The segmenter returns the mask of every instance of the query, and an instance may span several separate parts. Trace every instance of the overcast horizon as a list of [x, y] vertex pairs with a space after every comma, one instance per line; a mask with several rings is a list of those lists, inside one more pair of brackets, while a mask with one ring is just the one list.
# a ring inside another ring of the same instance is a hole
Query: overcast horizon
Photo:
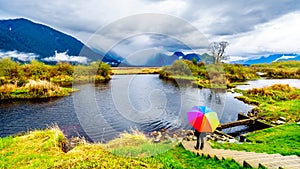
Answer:
[[[112, 36], [101, 36], [102, 43], [109, 44], [113, 42], [124, 35], [123, 33], [134, 28], [140, 29], [139, 23], [143, 23], [143, 26], [151, 27], [153, 24], [158, 23], [155, 27], [156, 34], [139, 34], [127, 39], [122, 39], [121, 43], [114, 47], [114, 51], [123, 57], [139, 50], [143, 52], [150, 48], [159, 51], [171, 52], [176, 51], [188, 52], [193, 51], [200, 52], [205, 50], [205, 45], [196, 40], [194, 27], [203, 37], [208, 38], [206, 43], [214, 41], [228, 41], [230, 44], [226, 50], [226, 55], [230, 56], [231, 60], [244, 59], [251, 59], [272, 54], [280, 53], [281, 54], [300, 53], [300, 48], [297, 42], [300, 41], [300, 19], [300, 1], [295, 0], [283, 1], [273, 1], [269, 0], [261, 1], [256, 0], [252, 1], [205, 1], [157, 0], [153, 1], [147, 0], [139, 0], [119, 1], [115, 0], [107, 1], [101, 1], [93, 0], [88, 2], [84, 1], [56, 0], [47, 0], [43, 1], [33, 0], [26, 0], [20, 1], [14, 0], [8, 1], [0, 0], [0, 19], [26, 18], [38, 23], [44, 24], [58, 30], [68, 34], [78, 39], [89, 46], [98, 46], [92, 40], [98, 32], [118, 22], [119, 25], [112, 27], [121, 29]], [[185, 23], [185, 25], [173, 27], [166, 26], [164, 19], [169, 19], [175, 18], [172, 23], [178, 22]], [[145, 14], [157, 13], [159, 17], [150, 18], [142, 18], [137, 21], [135, 16], [145, 16]], [[188, 48], [173, 37], [179, 37], [189, 42]], [[170, 16], [165, 18], [160, 17], [163, 15]], [[120, 21], [126, 21], [125, 25]], [[147, 19], [145, 23], [142, 22]]]

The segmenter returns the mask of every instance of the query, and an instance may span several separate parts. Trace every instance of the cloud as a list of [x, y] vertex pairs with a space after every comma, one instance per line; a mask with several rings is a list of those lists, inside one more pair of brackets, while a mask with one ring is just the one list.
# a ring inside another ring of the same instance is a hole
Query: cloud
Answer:
[[295, 13], [290, 13], [269, 22], [262, 24], [256, 26], [254, 30], [246, 33], [235, 36], [228, 37], [231, 43], [228, 47], [227, 54], [235, 56], [240, 55], [244, 57], [257, 57], [277, 53], [300, 53], [300, 49], [298, 43], [300, 40], [300, 36], [299, 32], [300, 28], [300, 12], [293, 12]]
[[284, 60], [298, 57], [295, 55], [284, 55], [274, 60], [273, 62], [276, 62], [280, 60]]
[[29, 61], [37, 59], [39, 56], [35, 54], [31, 53], [24, 53], [16, 51], [5, 51], [5, 52], [0, 50], [0, 58], [7, 57], [13, 58], [21, 61]]
[[79, 56], [71, 56], [67, 55], [67, 52], [57, 53], [57, 51], [55, 51], [55, 55], [51, 57], [45, 58], [42, 59], [42, 60], [50, 62], [55, 62], [59, 61], [68, 62], [75, 62], [79, 63], [86, 64], [88, 61], [87, 57]]
[[206, 48], [209, 44], [207, 38], [194, 26], [188, 22], [180, 18], [168, 15], [160, 14], [155, 14], [149, 13], [147, 14], [143, 14], [135, 15], [118, 20], [112, 23], [101, 29], [92, 36], [87, 43], [90, 47], [97, 49], [101, 49], [106, 52], [113, 50], [120, 55], [124, 57], [129, 54], [138, 50], [143, 50], [151, 48], [159, 48], [166, 51], [173, 51], [190, 49], [197, 48]]
[[216, 0], [209, 1], [199, 0], [192, 0], [194, 1], [189, 1], [188, 5], [184, 13], [183, 12], [183, 17], [196, 24], [199, 29], [209, 36], [213, 37], [218, 36], [230, 35], [248, 32], [254, 30], [256, 25], [268, 22], [279, 17], [288, 13], [298, 11], [300, 5], [300, 1], [294, 0], [284, 1], [280, 1], [266, 0], [262, 1], [258, 0], [246, 1], [225, 1], [227, 2]]
[[[12, 0], [8, 1], [0, 0], [0, 18], [6, 18], [25, 17], [37, 22], [45, 24], [78, 38], [89, 46], [104, 49], [110, 48], [121, 40], [128, 39], [126, 32], [132, 32], [135, 30], [142, 30], [144, 31], [153, 29], [167, 35], [185, 42], [189, 41], [188, 46], [195, 50], [206, 47], [198, 40], [199, 33], [208, 38], [209, 41], [226, 40], [230, 42], [233, 50], [227, 53], [232, 53], [236, 56], [244, 56], [254, 57], [257, 55], [267, 54], [271, 51], [278, 51], [277, 47], [271, 50], [272, 45], [268, 46], [265, 44], [252, 45], [244, 44], [245, 46], [237, 45], [237, 43], [244, 43], [245, 37], [249, 37], [250, 42], [254, 42], [258, 41], [256, 37], [260, 31], [264, 32], [258, 35], [270, 40], [278, 31], [272, 31], [269, 33], [260, 27], [270, 27], [266, 24], [277, 20], [282, 17], [299, 11], [300, 1], [296, 0], [276, 1], [272, 0], [232, 1], [225, 1], [213, 0], [209, 1], [199, 0], [157, 0], [153, 1], [147, 0], [130, 0], [126, 1], [116, 0], [105, 1], [91, 0], [87, 2], [82, 0], [73, 1], [71, 0], [47, 0], [43, 1], [37, 0]], [[130, 16], [144, 13], [158, 13], [176, 17], [186, 21], [185, 24], [180, 25], [172, 20], [166, 20], [167, 17], [159, 17], [152, 19], [148, 17], [134, 19], [130, 21], [125, 19]], [[293, 47], [287, 47], [297, 43], [296, 39], [292, 36], [285, 39], [290, 39], [289, 45], [285, 45], [286, 52], [295, 51]], [[128, 23], [120, 24], [112, 30], [107, 29], [103, 34], [96, 34], [101, 30], [111, 26], [112, 23], [120, 23], [124, 21]], [[292, 27], [283, 29], [283, 34], [290, 36], [289, 31], [295, 29]], [[291, 21], [286, 20], [282, 22], [288, 22], [289, 26], [298, 24], [297, 20], [294, 19]], [[160, 41], [158, 37], [155, 37], [150, 40], [155, 44]], [[101, 41], [101, 45], [91, 41], [94, 38]], [[178, 50], [185, 50], [177, 46], [174, 43], [174, 48], [178, 47]], [[190, 29], [192, 24], [197, 30]], [[267, 43], [274, 43], [267, 41], [263, 41]], [[254, 36], [251, 40], [250, 36]]]

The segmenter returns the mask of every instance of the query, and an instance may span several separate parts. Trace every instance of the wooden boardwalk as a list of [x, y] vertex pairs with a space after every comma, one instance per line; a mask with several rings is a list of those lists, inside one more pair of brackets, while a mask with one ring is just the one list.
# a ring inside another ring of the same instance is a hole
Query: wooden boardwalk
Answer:
[[204, 155], [213, 158], [215, 157], [220, 160], [227, 159], [232, 159], [243, 166], [249, 166], [255, 168], [261, 167], [265, 167], [269, 169], [300, 169], [300, 157], [299, 157], [295, 155], [287, 156], [283, 156], [279, 154], [271, 154], [261, 153], [249, 152], [232, 150], [216, 149], [211, 148], [211, 147], [208, 142], [205, 141], [204, 149], [202, 150], [195, 150], [193, 146], [197, 143], [194, 141], [183, 141], [182, 143], [185, 149], [194, 152], [195, 154], [203, 156]]

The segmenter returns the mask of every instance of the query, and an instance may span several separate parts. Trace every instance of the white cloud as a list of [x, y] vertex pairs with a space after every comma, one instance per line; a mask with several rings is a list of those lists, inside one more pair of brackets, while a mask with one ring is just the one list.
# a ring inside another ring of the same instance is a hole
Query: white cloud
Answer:
[[86, 64], [88, 60], [87, 57], [79, 56], [71, 56], [67, 55], [67, 52], [57, 53], [57, 51], [55, 51], [55, 55], [51, 57], [41, 59], [45, 61], [51, 61], [49, 62], [54, 61], [52, 62], [58, 61], [71, 62], [75, 62], [79, 63]]
[[300, 13], [299, 12], [295, 13], [290, 13], [279, 18], [271, 21], [265, 24], [257, 25], [253, 31], [238, 35], [228, 36], [230, 43], [227, 50], [227, 54], [232, 55], [236, 55], [236, 56], [240, 55], [246, 57], [252, 56], [253, 57], [275, 53], [300, 53], [300, 48], [299, 44], [300, 40], [300, 36], [299, 32], [300, 28]]
[[0, 50], [0, 58], [7, 57], [13, 58], [17, 59], [21, 61], [30, 61], [38, 58], [39, 56], [35, 54], [31, 53], [26, 53], [15, 51], [7, 51], [5, 52]]

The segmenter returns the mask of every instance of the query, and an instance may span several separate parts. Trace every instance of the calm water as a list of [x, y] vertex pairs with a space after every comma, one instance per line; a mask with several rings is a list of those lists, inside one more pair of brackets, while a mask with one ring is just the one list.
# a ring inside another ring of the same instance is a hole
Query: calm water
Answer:
[[250, 81], [246, 82], [250, 85], [241, 85], [237, 86], [237, 88], [245, 90], [252, 88], [259, 88], [273, 85], [274, 84], [287, 84], [291, 86], [292, 87], [300, 88], [300, 80], [298, 79], [259, 79], [261, 80]]
[[[69, 96], [61, 98], [41, 101], [19, 101], [0, 103], [0, 136], [2, 137], [30, 130], [47, 128], [53, 124], [57, 124], [64, 132], [68, 137], [75, 136], [83, 136], [92, 141], [107, 141], [117, 136], [120, 132], [127, 131], [134, 128], [147, 132], [167, 128], [171, 130], [186, 129], [191, 127], [187, 124], [186, 113], [192, 106], [199, 105], [205, 105], [210, 107], [217, 112], [221, 123], [223, 123], [236, 120], [239, 112], [248, 112], [252, 107], [234, 98], [234, 94], [220, 90], [215, 90], [205, 89], [201, 90], [174, 84], [160, 80], [157, 75], [115, 75], [111, 81], [107, 84], [89, 84], [73, 86], [81, 90]], [[232, 132], [236, 129], [230, 129], [225, 132]], [[268, 80], [261, 83], [269, 83]], [[298, 79], [295, 83], [300, 84]]]

